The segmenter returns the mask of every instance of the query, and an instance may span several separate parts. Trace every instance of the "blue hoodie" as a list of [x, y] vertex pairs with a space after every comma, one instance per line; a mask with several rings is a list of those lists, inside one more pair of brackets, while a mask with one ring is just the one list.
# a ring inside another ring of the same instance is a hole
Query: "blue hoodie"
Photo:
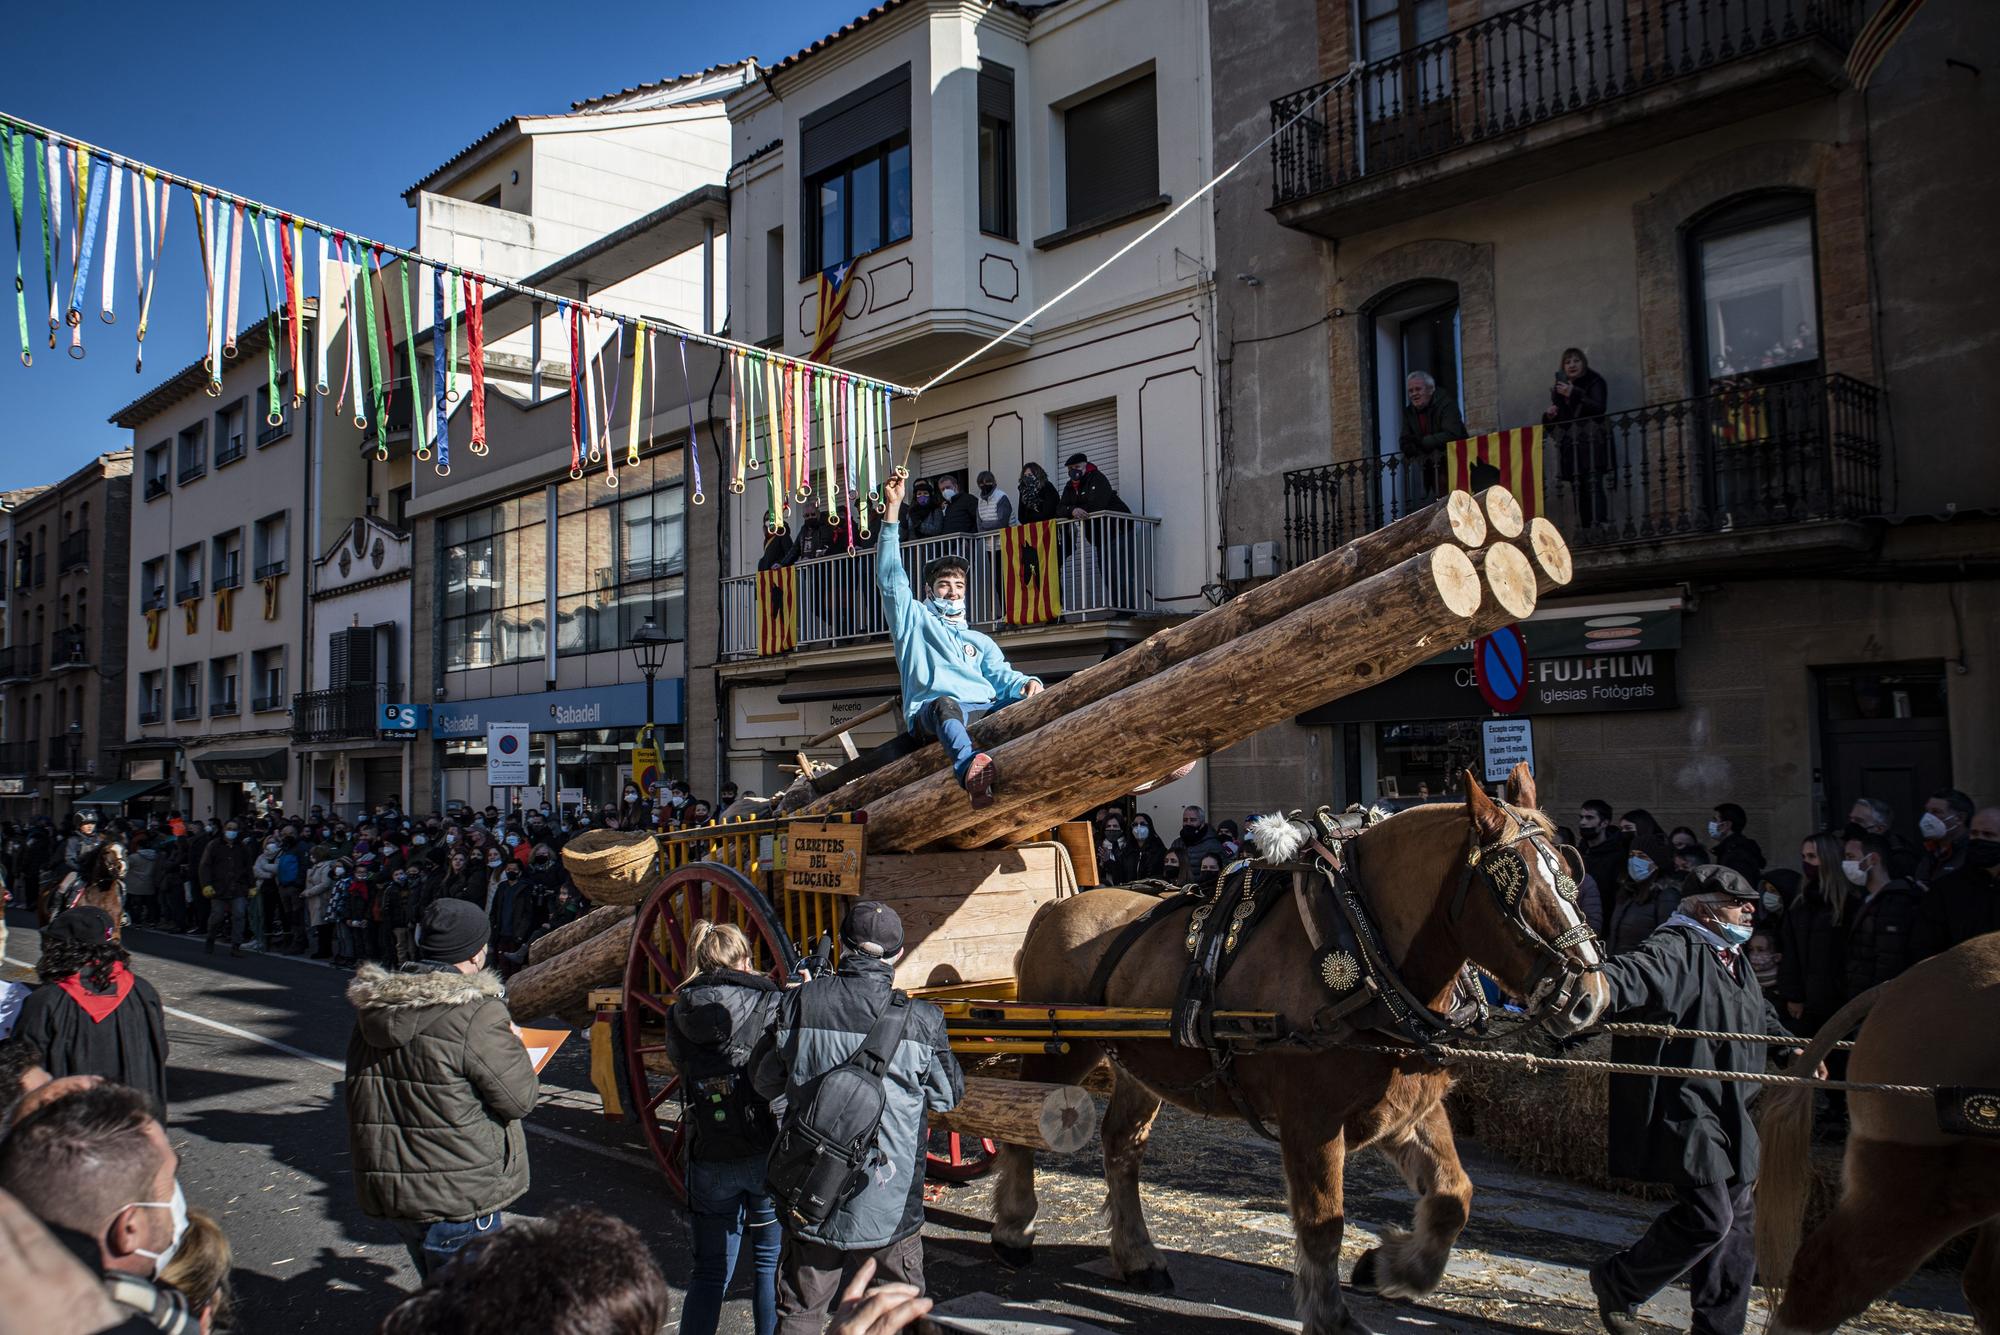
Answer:
[[900, 559], [898, 523], [882, 524], [877, 555], [877, 582], [891, 634], [907, 720], [912, 726], [921, 710], [933, 700], [950, 697], [969, 709], [988, 709], [1020, 698], [1030, 678], [1012, 669], [993, 639], [967, 626], [955, 626], [913, 595], [911, 580]]

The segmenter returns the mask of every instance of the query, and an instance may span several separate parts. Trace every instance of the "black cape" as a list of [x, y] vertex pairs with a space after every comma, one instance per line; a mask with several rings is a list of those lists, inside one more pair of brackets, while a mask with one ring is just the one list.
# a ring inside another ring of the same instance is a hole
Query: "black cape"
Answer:
[[98, 1075], [146, 1093], [156, 1101], [163, 1117], [166, 1109], [165, 1073], [168, 1050], [161, 999], [151, 984], [135, 974], [131, 991], [107, 1017], [98, 1022], [56, 983], [41, 984], [23, 1003], [15, 1031], [39, 1043], [47, 1054], [46, 1069], [56, 1078], [72, 1075]]

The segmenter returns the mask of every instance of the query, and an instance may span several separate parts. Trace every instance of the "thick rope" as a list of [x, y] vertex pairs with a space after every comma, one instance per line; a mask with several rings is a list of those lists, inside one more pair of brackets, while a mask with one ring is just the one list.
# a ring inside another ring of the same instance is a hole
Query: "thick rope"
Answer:
[[1936, 1087], [1829, 1080], [1770, 1073], [1717, 1071], [1587, 1059], [1551, 1057], [1521, 1052], [1500, 1052], [1444, 1046], [1420, 1048], [1338, 1041], [1331, 1045], [1345, 1049], [1405, 1059], [1429, 1059], [1444, 1064], [1459, 1062], [1507, 1066], [1538, 1074], [1544, 1069], [1596, 1071], [1614, 1074], [1710, 1080], [1763, 1085], [1805, 1087], [1861, 1093], [1874, 1093], [1931, 1099]]
[[[1587, 1033], [1668, 1038], [1689, 1038], [1731, 1042], [1745, 1042], [1776, 1046], [1802, 1048], [1810, 1041], [1810, 1036], [1776, 1037], [1766, 1035], [1687, 1029], [1666, 1025], [1621, 1022], [1598, 1025]], [[1834, 1045], [1839, 1050], [1851, 1050], [1855, 1045], [1850, 1039]]]

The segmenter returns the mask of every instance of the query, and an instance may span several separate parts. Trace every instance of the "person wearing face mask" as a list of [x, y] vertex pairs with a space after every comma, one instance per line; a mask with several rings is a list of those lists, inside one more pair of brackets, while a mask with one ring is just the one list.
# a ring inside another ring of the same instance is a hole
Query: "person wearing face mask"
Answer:
[[1004, 529], [1012, 524], [1014, 510], [1011, 498], [997, 487], [997, 481], [993, 472], [982, 470], [975, 478], [977, 531], [986, 532]]
[[939, 507], [941, 511], [940, 533], [973, 533], [979, 530], [979, 506], [972, 497], [965, 494], [957, 476], [946, 474], [936, 480]]
[[220, 837], [211, 842], [203, 853], [199, 870], [199, 880], [209, 907], [205, 951], [213, 955], [217, 935], [226, 925], [229, 930], [232, 956], [240, 956], [246, 935], [249, 900], [257, 891], [255, 868], [258, 853], [254, 843], [245, 840], [239, 823], [232, 818], [223, 828]]
[[1914, 955], [1920, 959], [1942, 952], [1976, 936], [2000, 930], [2000, 806], [1976, 810], [1967, 823], [1967, 839], [1959, 866], [1941, 876], [1924, 895], [1914, 931]]
[[1060, 513], [1060, 490], [1050, 479], [1041, 464], [1031, 461], [1024, 464], [1017, 486], [1018, 503], [1016, 510], [1019, 523], [1025, 525], [1041, 522], [1058, 517]]
[[322, 843], [313, 849], [302, 901], [307, 932], [310, 938], [311, 958], [321, 960], [331, 958], [333, 927], [333, 920], [329, 912], [329, 901], [332, 893], [334, 878], [339, 867], [337, 850], [330, 844]]
[[[95, 1245], [89, 1259], [115, 1312], [131, 1319], [108, 1329], [119, 1335], [135, 1330], [159, 1330], [175, 1335], [200, 1335], [200, 1324], [181, 1295], [158, 1281], [187, 1236], [189, 1216], [186, 1198], [178, 1180], [179, 1158], [143, 1093], [111, 1083], [101, 1083], [69, 1093], [26, 1116], [0, 1146], [0, 1187], [44, 1225]], [[71, 1329], [106, 1330], [98, 1319]], [[10, 1294], [10, 1317], [21, 1298]]]
[[1138, 872], [1139, 849], [1137, 844], [1126, 832], [1124, 813], [1114, 809], [1107, 814], [1100, 828], [1097, 855], [1100, 884], [1121, 885], [1136, 879]]
[[280, 841], [275, 835], [263, 840], [257, 850], [253, 865], [253, 875], [258, 893], [248, 906], [251, 948], [261, 951], [266, 947], [266, 906], [274, 899], [277, 889], [277, 871], [282, 848]]
[[918, 479], [911, 488], [907, 507], [904, 511], [906, 523], [918, 537], [929, 538], [943, 534], [944, 510], [937, 500], [933, 483], [927, 479]]
[[1932, 886], [1941, 878], [1965, 866], [1970, 824], [1976, 812], [1971, 798], [1958, 789], [1944, 788], [1934, 793], [1927, 799], [1918, 825], [1923, 844], [1923, 852], [1913, 876], [1920, 885]]
[[1707, 827], [1712, 846], [1711, 856], [1714, 862], [1729, 867], [1754, 886], [1761, 878], [1765, 864], [1761, 847], [1746, 835], [1747, 815], [1739, 805], [1726, 802], [1715, 806]]
[[[1665, 839], [1656, 834], [1633, 843], [1612, 884], [1612, 898], [1608, 907], [1604, 943], [1607, 954], [1618, 956], [1635, 950], [1675, 913], [1682, 895], [1683, 881], [1671, 871], [1671, 850]], [[1584, 855], [1588, 866], [1588, 851]]]
[[1179, 834], [1172, 846], [1173, 851], [1179, 853], [1184, 867], [1198, 867], [1203, 857], [1214, 856], [1219, 862], [1225, 853], [1222, 839], [1209, 824], [1204, 809], [1198, 806], [1188, 806], [1183, 809]]
[[[1634, 1244], [1591, 1266], [1588, 1276], [1604, 1329], [1616, 1335], [1641, 1335], [1637, 1308], [1682, 1276], [1687, 1276], [1694, 1330], [1709, 1335], [1740, 1335], [1745, 1325], [1754, 1269], [1752, 1195], [1760, 1159], [1750, 1085], [1697, 1078], [1618, 1075], [1610, 1081], [1609, 1171], [1613, 1176], [1668, 1185], [1674, 1201]], [[1791, 1037], [1764, 993], [1746, 953], [1759, 892], [1727, 866], [1697, 867], [1675, 912], [1637, 948], [1604, 963], [1602, 977], [1611, 994], [1607, 1018], [1665, 1024], [1688, 1030]], [[1706, 1039], [1619, 1036], [1612, 1042], [1613, 1061], [1724, 1072], [1763, 1072], [1768, 1050], [1762, 1043]]]
[[1876, 835], [1863, 835], [1845, 840], [1841, 870], [1848, 882], [1862, 891], [1859, 903], [1851, 903], [1847, 927], [1843, 1003], [1876, 985], [1895, 978], [1916, 961], [1914, 934], [1923, 892], [1910, 880], [1892, 875], [1889, 864], [1890, 850], [1886, 840]]
[[1778, 991], [1781, 1008], [1795, 1032], [1808, 1036], [1816, 1032], [1842, 1003], [1845, 980], [1845, 940], [1850, 901], [1859, 898], [1859, 891], [1840, 870], [1844, 854], [1842, 839], [1832, 832], [1821, 832], [1807, 837], [1801, 844], [1800, 886], [1779, 927], [1780, 957]]
[[1921, 859], [1922, 850], [1910, 842], [1894, 829], [1895, 812], [1891, 804], [1878, 798], [1858, 797], [1851, 806], [1846, 827], [1841, 833], [1843, 839], [1859, 834], [1872, 834], [1883, 838], [1889, 846], [1889, 872], [1892, 877], [1914, 877]]
[[1168, 848], [1156, 829], [1150, 813], [1140, 812], [1135, 816], [1131, 833], [1135, 851], [1134, 874], [1139, 879], [1161, 879], [1164, 873], [1164, 863]]
[[1632, 842], [1614, 822], [1611, 805], [1603, 799], [1589, 799], [1582, 804], [1578, 819], [1579, 848], [1588, 870], [1599, 886], [1609, 890], [1617, 885]]
[[999, 774], [993, 759], [973, 746], [968, 726], [991, 711], [1040, 692], [1043, 683], [1014, 670], [992, 638], [968, 626], [966, 612], [968, 565], [961, 557], [947, 556], [931, 561], [924, 571], [925, 599], [917, 601], [901, 559], [899, 524], [890, 518], [900, 509], [905, 479], [900, 469], [883, 484], [884, 511], [875, 576], [890, 630], [907, 726], [919, 738], [939, 740], [952, 757], [953, 772], [977, 809], [990, 805]]
[[14, 1032], [38, 1045], [45, 1054], [43, 1064], [51, 1076], [96, 1075], [133, 1087], [166, 1107], [166, 1065], [168, 1046], [161, 1000], [153, 986], [130, 970], [130, 955], [114, 937], [114, 921], [101, 908], [85, 905], [59, 914], [44, 931], [36, 971], [41, 984], [22, 1002]]
[[1107, 478], [1081, 453], [1075, 453], [1065, 461], [1067, 480], [1059, 502], [1059, 511], [1064, 517], [1081, 520], [1092, 514], [1107, 512], [1129, 514], [1129, 508], [1118, 495]]
[[421, 1276], [427, 1279], [469, 1241], [503, 1227], [502, 1211], [529, 1189], [529, 1161], [521, 1122], [534, 1107], [539, 1084], [526, 1050], [513, 1031], [500, 978], [487, 969], [489, 922], [476, 906], [443, 898], [429, 906], [414, 936], [417, 959], [392, 972], [369, 963], [358, 970], [347, 992], [357, 1017], [347, 1050], [345, 1099], [354, 1176], [362, 1212], [395, 1226]]

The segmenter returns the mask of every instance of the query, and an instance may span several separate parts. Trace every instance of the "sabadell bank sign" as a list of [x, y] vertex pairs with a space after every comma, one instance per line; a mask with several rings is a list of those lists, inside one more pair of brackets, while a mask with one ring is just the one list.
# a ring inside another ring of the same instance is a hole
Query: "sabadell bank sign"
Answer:
[[[535, 733], [640, 726], [646, 721], [646, 694], [643, 682], [454, 702], [437, 705], [432, 712], [431, 734], [439, 739], [483, 738], [487, 722], [527, 722]], [[684, 681], [675, 678], [656, 682], [653, 713], [658, 724], [680, 724], [683, 720]]]

